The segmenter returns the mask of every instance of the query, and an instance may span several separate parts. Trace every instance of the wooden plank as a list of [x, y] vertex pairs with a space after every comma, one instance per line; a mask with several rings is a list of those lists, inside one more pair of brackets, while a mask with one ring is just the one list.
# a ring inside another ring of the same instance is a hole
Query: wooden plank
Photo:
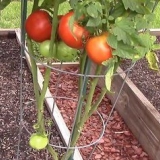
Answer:
[[[79, 64], [79, 62], [63, 62], [62, 68], [73, 67], [74, 66], [78, 66]], [[59, 68], [61, 64], [60, 62], [55, 62], [57, 63], [52, 63], [52, 66], [55, 68]], [[45, 66], [43, 64], [39, 63], [37, 63], [37, 65], [39, 68], [43, 68]], [[45, 65], [46, 65], [46, 64], [45, 63]]]
[[0, 29], [0, 36], [2, 36], [10, 38], [16, 38], [16, 36], [15, 29]]
[[150, 34], [154, 36], [160, 36], [160, 28], [156, 28], [158, 29], [150, 29]]
[[[54, 100], [51, 93], [50, 92], [48, 88], [45, 96], [45, 103], [48, 108], [49, 112], [50, 112], [53, 119], [57, 126], [59, 131], [60, 131], [61, 136], [66, 146], [67, 146], [67, 145], [69, 141], [70, 136], [70, 132], [66, 125], [62, 116], [56, 104], [55, 102], [54, 104]], [[44, 80], [42, 75], [39, 69], [40, 68], [37, 68], [38, 76], [38, 82], [40, 89], [41, 90], [42, 90], [43, 82]], [[74, 159], [77, 160], [83, 160], [81, 155], [78, 149], [75, 150]], [[27, 63], [30, 69], [31, 69], [30, 57], [29, 56], [27, 52], [25, 52]], [[20, 44], [20, 30], [16, 30], [17, 38]], [[53, 106], [54, 107], [53, 116], [52, 114]]]
[[[159, 160], [160, 154], [160, 115], [158, 111], [155, 108], [133, 83], [128, 77], [127, 79], [122, 92], [120, 96], [116, 105], [116, 109], [124, 120], [133, 133], [145, 150], [153, 160]], [[112, 94], [108, 94], [108, 96], [111, 100], [113, 105], [115, 101], [125, 77], [125, 73], [124, 73], [114, 77], [112, 86], [112, 90], [116, 93]], [[99, 82], [100, 87], [104, 87], [104, 80], [102, 77]], [[121, 73], [123, 72], [119, 67], [117, 73]], [[95, 70], [93, 64], [92, 69]]]

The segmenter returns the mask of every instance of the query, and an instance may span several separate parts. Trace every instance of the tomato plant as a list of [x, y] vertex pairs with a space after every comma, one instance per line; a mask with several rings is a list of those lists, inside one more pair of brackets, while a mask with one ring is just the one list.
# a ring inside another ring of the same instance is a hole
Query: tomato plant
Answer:
[[77, 56], [77, 50], [72, 48], [68, 46], [63, 42], [59, 42], [57, 45], [57, 51], [56, 58], [59, 60], [64, 62], [67, 61], [69, 62], [74, 60]]
[[50, 58], [54, 56], [54, 52], [52, 55], [49, 50], [50, 48], [50, 40], [45, 40], [47, 41], [42, 41], [44, 42], [40, 43], [39, 48], [39, 53], [43, 56], [47, 58]]
[[108, 45], [107, 40], [107, 34], [101, 34], [103, 35], [96, 36], [89, 39], [86, 44], [86, 51], [88, 56], [91, 60], [97, 64], [101, 64], [102, 62], [107, 60], [112, 57], [112, 50], [110, 46]]
[[61, 38], [63, 42], [67, 44], [69, 46], [73, 48], [79, 49], [83, 48], [84, 44], [83, 43], [87, 40], [89, 36], [89, 32], [83, 27], [78, 24], [77, 22], [73, 22], [73, 27], [70, 27], [71, 22], [71, 18], [74, 14], [74, 12], [70, 11], [72, 12], [69, 12], [61, 18], [58, 29], [58, 33], [60, 38]]
[[27, 33], [30, 38], [37, 42], [40, 42], [50, 39], [51, 35], [52, 24], [51, 23], [50, 16], [47, 11], [41, 10], [36, 10], [35, 12], [31, 13], [27, 19], [26, 18], [25, 28]]
[[[106, 0], [102, 1], [92, 0], [72, 0], [66, 1], [69, 5], [69, 10], [73, 10], [62, 16], [58, 16], [60, 6], [65, 0], [49, 0], [33, 1], [33, 13], [27, 18], [25, 26], [28, 35], [27, 39], [28, 51], [32, 53], [34, 41], [41, 42], [40, 47], [40, 53], [45, 57], [53, 57], [49, 53], [53, 53], [54, 57], [62, 61], [72, 61], [77, 55], [77, 50], [79, 53], [79, 75], [78, 92], [79, 94], [76, 113], [73, 130], [70, 141], [70, 146], [75, 147], [84, 125], [88, 118], [97, 110], [99, 105], [107, 92], [111, 91], [111, 84], [115, 73], [122, 59], [130, 59], [133, 63], [139, 59], [146, 57], [152, 69], [159, 69], [154, 51], [154, 41], [149, 33], [150, 24], [153, 17], [153, 11], [159, 0]], [[44, 79], [41, 92], [38, 91], [37, 65], [35, 59], [31, 59], [32, 72], [37, 111], [37, 121], [35, 129], [36, 133], [31, 136], [29, 143], [32, 148], [39, 149], [47, 148], [48, 152], [52, 155], [53, 159], [58, 160], [59, 156], [48, 142], [48, 138], [42, 134], [48, 132], [48, 127], [46, 127], [44, 108], [45, 94], [49, 85], [51, 72], [53, 66], [45, 68], [44, 75]], [[100, 92], [102, 92], [95, 98], [95, 90], [98, 83], [98, 76], [104, 73], [105, 85]], [[62, 155], [61, 160], [73, 158], [74, 151], [69, 148], [66, 153]], [[96, 69], [92, 78], [88, 78], [91, 65], [89, 58], [95, 63]], [[47, 58], [47, 66], [51, 64], [51, 60]], [[49, 11], [52, 18], [52, 24], [48, 13]], [[42, 10], [35, 10], [39, 8], [47, 10], [47, 12]]]
[[34, 149], [41, 150], [39, 149], [44, 149], [47, 145], [49, 141], [48, 140], [47, 136], [46, 135], [42, 135], [37, 133], [33, 133], [30, 137], [29, 141], [29, 145]]

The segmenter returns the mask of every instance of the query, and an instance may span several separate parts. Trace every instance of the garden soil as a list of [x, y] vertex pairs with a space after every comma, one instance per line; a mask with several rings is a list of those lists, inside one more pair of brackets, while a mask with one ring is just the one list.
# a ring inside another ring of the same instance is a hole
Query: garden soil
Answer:
[[[19, 151], [19, 155], [18, 159], [17, 158], [18, 145], [20, 120], [20, 48], [14, 35], [9, 38], [5, 37], [0, 37], [0, 160], [13, 160], [13, 159], [20, 160], [43, 160], [47, 157], [48, 153], [44, 150], [39, 152], [30, 148], [28, 142], [30, 133], [34, 132], [33, 126], [36, 122], [36, 110], [34, 104], [34, 98], [32, 78], [31, 74], [27, 66], [25, 58], [23, 61], [23, 72], [22, 79], [23, 87], [22, 93], [23, 105], [22, 103], [23, 111], [23, 120], [22, 122], [24, 127], [23, 127], [20, 139]], [[59, 145], [63, 145], [60, 137], [54, 125], [52, 125], [53, 143]], [[48, 122], [51, 121], [49, 114], [45, 108], [45, 115], [47, 118]], [[63, 153], [63, 150], [59, 150], [58, 149], [59, 153]], [[49, 155], [49, 160], [51, 159]]]

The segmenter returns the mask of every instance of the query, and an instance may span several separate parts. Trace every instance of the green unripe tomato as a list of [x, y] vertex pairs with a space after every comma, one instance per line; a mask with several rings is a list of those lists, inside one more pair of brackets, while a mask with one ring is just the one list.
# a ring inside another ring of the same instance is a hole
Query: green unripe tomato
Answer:
[[57, 44], [57, 49], [56, 58], [61, 61], [65, 62], [69, 62], [74, 60], [77, 56], [77, 49], [74, 49], [68, 46], [63, 42], [62, 41], [58, 43]]
[[42, 135], [37, 133], [33, 133], [30, 137], [29, 142], [29, 144], [33, 149], [40, 150], [45, 148], [49, 142], [49, 141], [46, 135]]
[[[40, 42], [39, 49], [39, 53], [43, 56], [47, 58], [51, 58], [55, 55], [54, 54], [50, 54], [49, 48], [50, 46], [50, 40], [47, 40], [43, 41], [41, 44]], [[53, 52], [54, 52], [54, 51], [53, 50]]]

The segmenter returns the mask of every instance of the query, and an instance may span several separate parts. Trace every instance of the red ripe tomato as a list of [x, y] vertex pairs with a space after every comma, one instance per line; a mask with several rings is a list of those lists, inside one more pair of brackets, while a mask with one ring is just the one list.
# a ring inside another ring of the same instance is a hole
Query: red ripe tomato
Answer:
[[71, 27], [70, 29], [70, 20], [74, 13], [74, 11], [73, 13], [72, 11], [68, 13], [62, 17], [59, 23], [58, 32], [59, 36], [63, 42], [67, 44], [70, 47], [74, 48], [79, 49], [83, 48], [83, 42], [87, 40], [89, 36], [89, 32], [83, 27], [77, 24], [79, 23], [75, 22], [74, 21], [73, 28]]
[[107, 44], [107, 34], [101, 34], [103, 35], [92, 37], [94, 38], [91, 38], [87, 41], [86, 46], [86, 51], [88, 56], [93, 62], [97, 64], [101, 64], [102, 62], [107, 60], [112, 57], [112, 51], [111, 47]]
[[28, 18], [26, 19], [25, 28], [27, 33], [30, 38], [37, 42], [41, 42], [47, 40], [49, 40], [51, 36], [52, 25], [51, 23], [50, 16], [47, 11], [42, 10], [38, 10], [30, 14]]

